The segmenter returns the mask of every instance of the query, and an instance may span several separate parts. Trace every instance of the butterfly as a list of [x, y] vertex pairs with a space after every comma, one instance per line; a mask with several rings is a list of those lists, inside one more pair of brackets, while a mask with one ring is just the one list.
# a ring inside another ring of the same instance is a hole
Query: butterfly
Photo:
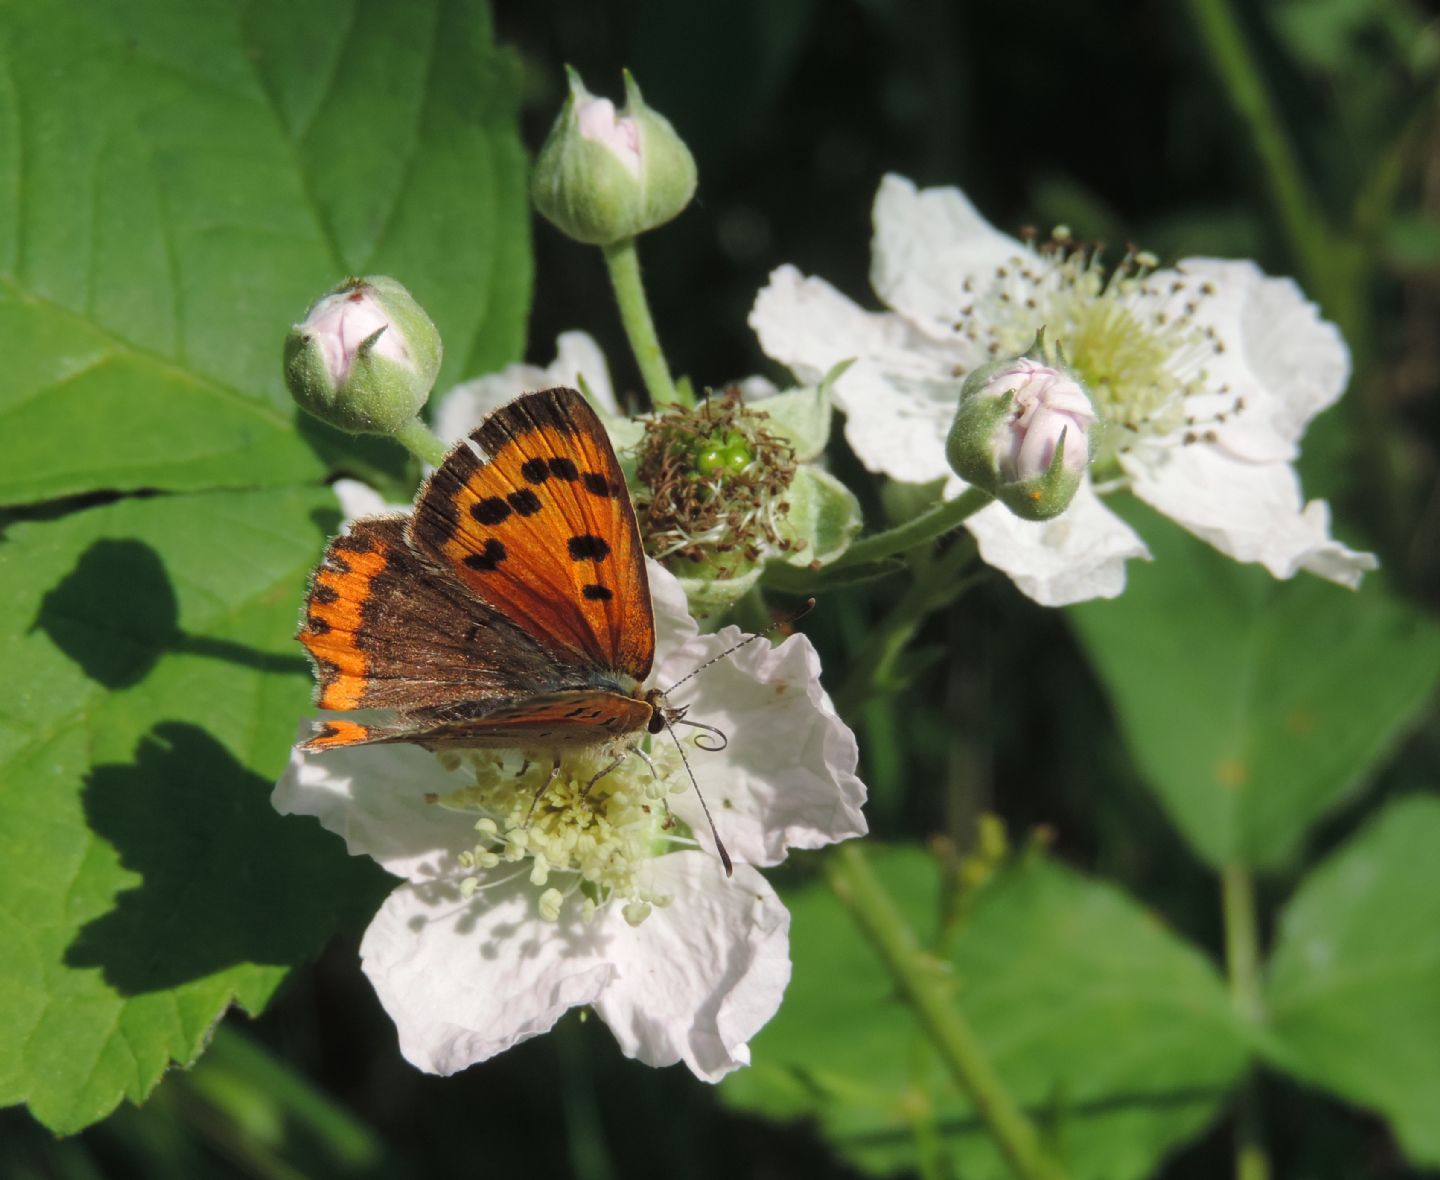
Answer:
[[398, 718], [388, 725], [330, 718], [299, 749], [310, 752], [378, 743], [413, 743], [431, 749], [498, 748], [553, 751], [558, 772], [560, 751], [610, 744], [632, 744], [684, 713], [664, 704], [660, 690], [642, 688], [655, 658], [655, 624], [642, 544], [625, 480], [606, 431], [584, 397], [573, 389], [559, 388], [525, 394], [495, 411], [447, 456], [421, 489], [412, 513], [362, 518], [332, 542], [311, 579], [298, 638], [311, 656], [317, 682], [316, 703], [326, 709], [384, 708]]

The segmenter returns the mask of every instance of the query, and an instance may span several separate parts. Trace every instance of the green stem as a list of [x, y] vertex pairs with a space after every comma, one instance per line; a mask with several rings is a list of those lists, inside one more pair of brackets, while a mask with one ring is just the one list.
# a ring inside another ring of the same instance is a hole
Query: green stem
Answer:
[[976, 556], [976, 544], [969, 537], [958, 541], [932, 561], [917, 564], [913, 578], [901, 598], [869, 633], [858, 651], [848, 662], [852, 670], [835, 695], [835, 705], [842, 715], [849, 715], [892, 680], [899, 659], [932, 613], [950, 604], [974, 582], [964, 576], [965, 569]]
[[826, 567], [827, 571], [841, 569], [874, 562], [914, 549], [918, 546], [937, 539], [959, 526], [971, 515], [991, 502], [993, 497], [978, 488], [971, 487], [953, 500], [943, 500], [900, 526], [859, 539], [835, 562]]
[[853, 842], [837, 848], [824, 862], [829, 883], [878, 955], [933, 1046], [999, 1146], [1015, 1175], [1023, 1180], [1063, 1180], [1064, 1172], [1042, 1149], [1035, 1128], [993, 1068], [967, 1020], [954, 1004], [953, 989], [932, 957], [926, 955], [887, 892], [869, 866], [860, 847]]
[[[1222, 869], [1221, 880], [1227, 971], [1232, 1003], [1242, 1019], [1249, 1023], [1257, 1023], [1263, 1019], [1259, 971], [1260, 954], [1253, 880], [1248, 867], [1242, 864], [1231, 864]], [[1257, 1081], [1252, 1072], [1239, 1093], [1236, 1117], [1236, 1180], [1269, 1180], [1271, 1172], [1263, 1136], [1263, 1123]]]
[[434, 467], [440, 467], [449, 449], [420, 418], [416, 417], [397, 431], [392, 437], [422, 462]]
[[684, 390], [678, 390], [672, 378], [657, 335], [642, 282], [635, 239], [629, 238], [602, 248], [625, 331], [654, 408], [679, 404], [693, 406], [693, 397], [686, 398]]

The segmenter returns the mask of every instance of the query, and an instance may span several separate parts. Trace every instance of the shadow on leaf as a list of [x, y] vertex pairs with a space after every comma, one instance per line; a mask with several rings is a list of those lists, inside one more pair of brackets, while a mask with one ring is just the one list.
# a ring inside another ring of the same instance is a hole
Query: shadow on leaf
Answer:
[[389, 885], [370, 862], [346, 857], [341, 844], [313, 825], [281, 817], [269, 805], [271, 783], [242, 765], [208, 733], [194, 725], [166, 721], [141, 740], [133, 763], [96, 766], [87, 777], [82, 801], [91, 829], [115, 847], [123, 867], [144, 878], [137, 887], [117, 894], [113, 909], [84, 926], [65, 953], [68, 966], [101, 969], [110, 986], [130, 995], [167, 989], [242, 963], [289, 965], [305, 959], [339, 926], [374, 912]]
[[267, 653], [241, 643], [208, 636], [189, 636], [179, 627], [177, 598], [162, 558], [152, 546], [135, 539], [99, 539], [82, 553], [73, 570], [45, 594], [31, 629], [42, 629], [90, 678], [110, 689], [126, 688], [141, 681], [165, 652], [181, 652], [219, 659], [263, 671], [304, 674], [309, 667], [303, 657]]

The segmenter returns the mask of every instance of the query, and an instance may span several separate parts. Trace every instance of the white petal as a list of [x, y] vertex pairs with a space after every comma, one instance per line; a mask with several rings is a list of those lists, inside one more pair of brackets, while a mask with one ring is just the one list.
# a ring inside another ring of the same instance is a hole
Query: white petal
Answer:
[[[272, 792], [272, 805], [282, 814], [316, 816], [324, 828], [343, 837], [350, 855], [370, 855], [390, 872], [417, 882], [455, 875], [454, 855], [475, 845], [474, 817], [425, 801], [426, 793], [445, 794], [473, 785], [473, 775], [445, 769], [434, 754], [413, 745], [384, 745], [346, 748], [308, 754], [292, 749], [289, 763]], [[301, 726], [299, 738], [310, 737], [311, 727], [308, 721]]]
[[954, 326], [963, 309], [974, 300], [974, 294], [965, 288], [966, 280], [990, 282], [997, 268], [1021, 261], [1027, 254], [1017, 241], [991, 227], [959, 189], [951, 187], [919, 190], [907, 179], [891, 174], [883, 179], [875, 201], [871, 273], [872, 285], [882, 300], [933, 337], [944, 340], [954, 337]]
[[605, 913], [606, 930], [612, 934], [606, 953], [618, 971], [594, 1006], [626, 1054], [654, 1067], [683, 1061], [700, 1079], [714, 1082], [749, 1061], [748, 1042], [777, 1011], [791, 972], [788, 942], [789, 914], [764, 877], [747, 865], [736, 865], [734, 878], [726, 880], [713, 856], [684, 851], [654, 860], [652, 887], [675, 898], [671, 905], [657, 908], [636, 928], [627, 927], [615, 906]]
[[392, 505], [386, 502], [380, 494], [362, 481], [351, 479], [337, 479], [332, 487], [347, 522], [360, 517], [408, 510], [410, 505]]
[[653, 606], [656, 635], [656, 668], [658, 669], [667, 656], [681, 648], [698, 633], [698, 627], [689, 610], [687, 595], [682, 583], [660, 563], [647, 557], [646, 561], [647, 573]]
[[[836, 714], [820, 683], [820, 659], [807, 637], [797, 634], [775, 648], [763, 639], [750, 643], [704, 671], [670, 702], [689, 705], [692, 719], [720, 728], [729, 740], [725, 750], [717, 753], [698, 748], [684, 726], [676, 727], [723, 841], [736, 861], [768, 866], [784, 859], [788, 848], [815, 848], [867, 832], [862, 810], [867, 790], [855, 773], [858, 760], [855, 736]], [[700, 636], [675, 653], [660, 667], [659, 684], [668, 684], [737, 643], [744, 635], [733, 626], [713, 635]], [[689, 825], [704, 848], [712, 839], [694, 791], [670, 797], [672, 809]]]
[[1350, 355], [1336, 326], [1324, 320], [1292, 279], [1267, 277], [1253, 262], [1197, 258], [1184, 260], [1178, 268], [1191, 280], [1210, 282], [1215, 293], [1198, 301], [1197, 322], [1212, 328], [1226, 350], [1206, 362], [1212, 388], [1227, 387], [1226, 401], [1242, 396], [1246, 409], [1220, 428], [1221, 436], [1241, 458], [1290, 460], [1309, 420], [1340, 397], [1349, 379]]
[[1136, 495], [1237, 561], [1260, 562], [1277, 577], [1288, 578], [1302, 568], [1347, 586], [1356, 586], [1364, 572], [1378, 567], [1373, 555], [1351, 550], [1329, 536], [1329, 507], [1319, 500], [1305, 505], [1295, 471], [1284, 463], [1255, 464], [1238, 461], [1213, 446], [1197, 445], [1175, 449], [1164, 465], [1132, 471], [1132, 486]]
[[572, 331], [561, 334], [557, 340], [557, 359], [545, 368], [524, 364], [514, 364], [497, 373], [483, 376], [454, 387], [439, 399], [434, 418], [434, 428], [443, 441], [452, 443], [466, 436], [498, 407], [527, 392], [562, 386], [587, 389], [602, 412], [610, 414], [618, 413], [607, 364], [598, 344], [585, 332]]
[[405, 884], [393, 892], [369, 925], [360, 948], [363, 969], [397, 1028], [402, 1055], [421, 1070], [447, 1075], [487, 1059], [524, 1040], [548, 1031], [567, 1009], [594, 1002], [617, 973], [617, 966], [607, 960], [609, 935], [598, 923], [587, 927], [578, 920], [579, 904], [567, 905], [558, 922], [545, 922], [536, 915], [534, 891], [522, 871], [504, 884], [485, 890], [467, 903], [453, 887]]
[[987, 563], [1005, 572], [1022, 592], [1043, 606], [1060, 606], [1096, 598], [1112, 598], [1121, 593], [1125, 584], [1125, 561], [1150, 556], [1139, 536], [1102, 504], [1088, 481], [1082, 483], [1071, 505], [1061, 516], [1047, 522], [1027, 522], [996, 502], [970, 517], [965, 524], [979, 544], [980, 554]]
[[822, 280], [804, 277], [794, 267], [784, 266], [772, 273], [769, 284], [759, 294], [749, 320], [767, 354], [790, 368], [803, 383], [816, 384], [841, 360], [855, 360], [833, 385], [834, 402], [847, 413], [846, 438], [867, 468], [906, 482], [921, 483], [950, 475], [943, 444], [958, 401], [960, 382], [953, 373], [961, 355], [952, 346], [926, 340], [898, 315], [867, 313]]

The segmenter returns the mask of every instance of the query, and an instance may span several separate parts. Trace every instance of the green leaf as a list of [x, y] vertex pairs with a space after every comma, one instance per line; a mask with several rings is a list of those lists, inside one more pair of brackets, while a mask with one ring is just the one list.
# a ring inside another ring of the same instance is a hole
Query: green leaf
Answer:
[[1374, 1109], [1388, 1119], [1403, 1148], [1416, 1164], [1440, 1166], [1440, 945], [1440, 797], [1414, 797], [1394, 803], [1309, 876], [1282, 915], [1267, 979], [1267, 999], [1279, 1065], [1355, 1104]]
[[439, 0], [390, 5], [331, 0], [302, 4], [208, 0], [40, 0], [0, 8], [0, 338], [6, 342], [6, 378], [0, 385], [0, 427], [7, 441], [0, 502], [29, 502], [96, 489], [258, 487], [314, 479], [333, 469], [402, 462], [394, 444], [354, 441], [298, 414], [281, 382], [280, 355], [284, 332], [330, 285], [350, 274], [389, 272], [406, 283], [439, 325], [448, 347], [442, 383], [511, 360], [521, 347], [531, 282], [523, 155], [517, 132], [515, 63], [492, 45], [484, 4]]
[[[1075, 1180], [1146, 1177], [1167, 1152], [1209, 1123], [1242, 1067], [1246, 1050], [1221, 982], [1209, 963], [1116, 889], [1031, 855], [1008, 867], [977, 895], [947, 955], [959, 1002], [1002, 1078], [1056, 1145]], [[878, 1173], [916, 1167], [919, 1144], [935, 1136], [954, 1160], [950, 1173], [980, 1180], [1011, 1174], [928, 1047], [872, 952], [829, 891], [816, 884], [791, 896], [793, 977], [782, 1011], [752, 1043], [754, 1066], [727, 1079], [721, 1093], [734, 1105], [773, 1117], [812, 1116], [835, 1148], [866, 1170]], [[921, 935], [934, 930], [941, 887], [935, 862], [916, 850], [874, 856], [874, 869]]]
[[1147, 510], [1140, 525], [1156, 559], [1149, 565], [1132, 565], [1123, 597], [1070, 608], [1070, 615], [1106, 688], [1132, 755], [1170, 816], [1200, 856], [1217, 868], [1237, 859], [1266, 869], [1281, 867], [1296, 853], [1311, 826], [1364, 783], [1423, 708], [1440, 672], [1440, 630], [1417, 612], [1386, 595], [1374, 578], [1356, 593], [1304, 574], [1282, 583], [1258, 567], [1237, 564]]
[[292, 636], [307, 574], [338, 514], [329, 491], [291, 489], [130, 499], [45, 522], [12, 525], [0, 547], [0, 585], [7, 608], [0, 643], [0, 665], [11, 672], [11, 690], [0, 701], [0, 898], [0, 1026], [0, 1104], [28, 1101], [35, 1116], [58, 1132], [74, 1131], [109, 1112], [121, 1098], [143, 1099], [171, 1061], [192, 1062], [231, 1000], [257, 1013], [291, 966], [311, 954], [347, 912], [375, 902], [374, 875], [315, 827], [275, 815], [268, 797], [307, 704], [310, 676]]

